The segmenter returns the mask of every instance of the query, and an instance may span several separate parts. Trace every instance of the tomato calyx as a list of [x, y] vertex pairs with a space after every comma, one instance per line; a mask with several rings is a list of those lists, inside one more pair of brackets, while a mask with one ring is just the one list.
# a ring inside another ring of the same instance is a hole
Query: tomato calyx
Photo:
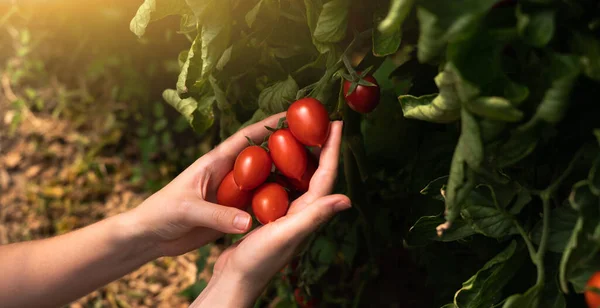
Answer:
[[[244, 137], [247, 139], [249, 146], [259, 146], [265, 150], [265, 151], [269, 152], [269, 150], [267, 144], [268, 144], [267, 141], [266, 142], [268, 136], [265, 136], [265, 138], [263, 142], [259, 145], [255, 143], [252, 139], [247, 136]], [[268, 127], [267, 129], [269, 129]]]
[[341, 73], [342, 78], [343, 78], [351, 83], [348, 91], [343, 96], [348, 96], [352, 94], [356, 89], [360, 85], [370, 87], [377, 87], [377, 85], [371, 82], [364, 79], [369, 73], [373, 67], [371, 66], [359, 73], [360, 72], [355, 71], [351, 64], [346, 56], [341, 57], [349, 73]]

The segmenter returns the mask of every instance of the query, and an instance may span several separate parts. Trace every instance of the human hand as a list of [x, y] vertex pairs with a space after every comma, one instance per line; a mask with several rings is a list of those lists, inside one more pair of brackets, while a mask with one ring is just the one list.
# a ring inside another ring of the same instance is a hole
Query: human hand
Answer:
[[220, 237], [224, 233], [245, 233], [250, 229], [252, 221], [250, 216], [247, 212], [234, 208], [215, 204], [216, 198], [216, 192], [223, 178], [232, 168], [237, 156], [248, 144], [247, 137], [260, 144], [269, 132], [264, 126], [275, 126], [280, 118], [285, 116], [285, 113], [280, 113], [242, 129], [214, 149], [197, 160], [165, 187], [150, 197], [128, 214], [134, 221], [135, 236], [146, 244], [150, 242], [156, 257], [170, 255], [178, 255], [200, 247]]
[[213, 275], [208, 286], [192, 305], [204, 307], [246, 307], [251, 306], [271, 278], [291, 260], [304, 239], [321, 225], [329, 220], [338, 212], [350, 208], [350, 198], [340, 194], [330, 195], [336, 178], [341, 139], [342, 123], [338, 121], [332, 123], [329, 137], [321, 152], [319, 166], [311, 180], [308, 191], [292, 203], [286, 216], [254, 230], [244, 238], [223, 252], [214, 266]]

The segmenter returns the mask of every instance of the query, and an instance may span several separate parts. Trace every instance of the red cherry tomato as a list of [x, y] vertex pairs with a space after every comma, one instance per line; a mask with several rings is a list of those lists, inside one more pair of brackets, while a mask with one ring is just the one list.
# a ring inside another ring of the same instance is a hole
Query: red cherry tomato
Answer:
[[[593, 291], [595, 290], [587, 289], [584, 294], [587, 304], [589, 308], [600, 308], [600, 293], [597, 293]], [[600, 290], [600, 271], [597, 271], [590, 277], [586, 285], [587, 288], [592, 288], [592, 287], [596, 288]]]
[[300, 180], [305, 172], [307, 167], [307, 157], [306, 150], [301, 143], [297, 141], [289, 130], [290, 129], [280, 129], [271, 134], [268, 140], [268, 147], [273, 161], [278, 170], [284, 175], [289, 178]]
[[[366, 75], [368, 76], [363, 77], [363, 80], [370, 82], [377, 86], [364, 86], [359, 84], [351, 94], [347, 94], [351, 86], [352, 82], [347, 80], [344, 81], [343, 88], [344, 97], [350, 108], [360, 113], [368, 113], [375, 109], [379, 103], [380, 95], [380, 89], [378, 84], [375, 78], [371, 75]], [[359, 74], [361, 72], [356, 72]]]
[[294, 296], [297, 303], [299, 307], [304, 308], [313, 308], [317, 306], [317, 300], [314, 298], [307, 300], [305, 298], [302, 291], [298, 288], [296, 288], [294, 292]]
[[262, 224], [266, 224], [272, 222], [285, 215], [287, 212], [289, 204], [287, 191], [280, 185], [276, 183], [265, 183], [256, 190], [252, 199], [252, 209], [258, 221]]
[[246, 191], [251, 190], [259, 186], [266, 181], [270, 173], [272, 165], [272, 159], [265, 149], [259, 146], [249, 146], [242, 151], [237, 157], [234, 165], [233, 172], [234, 179], [239, 188]]
[[313, 98], [303, 98], [291, 104], [287, 111], [286, 117], [290, 131], [297, 140], [301, 143], [308, 146], [322, 146], [327, 139], [329, 132], [329, 117], [326, 109], [319, 101]]
[[244, 210], [247, 206], [253, 194], [249, 191], [244, 191], [239, 188], [238, 187], [234, 180], [233, 171], [230, 171], [221, 182], [217, 191], [217, 203], [219, 204]]
[[309, 154], [308, 155], [306, 170], [300, 180], [294, 179], [292, 178], [288, 179], [288, 181], [294, 189], [298, 190], [298, 191], [303, 193], [308, 191], [310, 182], [312, 177], [317, 169], [317, 164], [316, 158]]

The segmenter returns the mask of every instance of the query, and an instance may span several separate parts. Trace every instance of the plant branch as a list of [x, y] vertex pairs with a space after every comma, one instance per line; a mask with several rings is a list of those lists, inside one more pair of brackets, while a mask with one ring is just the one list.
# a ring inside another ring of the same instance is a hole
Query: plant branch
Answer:
[[542, 234], [536, 257], [537, 261], [537, 272], [538, 270], [537, 284], [543, 284], [545, 278], [544, 261], [545, 253], [547, 249], [547, 245], [549, 236], [550, 207], [550, 192], [544, 191], [541, 196], [543, 204], [543, 211]]

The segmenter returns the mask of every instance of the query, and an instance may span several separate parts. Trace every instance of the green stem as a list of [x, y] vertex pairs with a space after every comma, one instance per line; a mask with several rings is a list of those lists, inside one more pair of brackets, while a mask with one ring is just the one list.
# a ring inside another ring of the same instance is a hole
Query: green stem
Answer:
[[537, 261], [536, 265], [538, 273], [537, 282], [538, 286], [544, 284], [545, 276], [544, 261], [545, 253], [547, 249], [547, 245], [549, 236], [550, 207], [550, 192], [543, 192], [541, 196], [543, 203], [543, 217], [542, 234], [536, 257]]
[[534, 246], [526, 232], [517, 220], [511, 215], [511, 216], [516, 227], [519, 233], [522, 237], [526, 244], [531, 259], [533, 263], [537, 265], [537, 257], [536, 250]]

